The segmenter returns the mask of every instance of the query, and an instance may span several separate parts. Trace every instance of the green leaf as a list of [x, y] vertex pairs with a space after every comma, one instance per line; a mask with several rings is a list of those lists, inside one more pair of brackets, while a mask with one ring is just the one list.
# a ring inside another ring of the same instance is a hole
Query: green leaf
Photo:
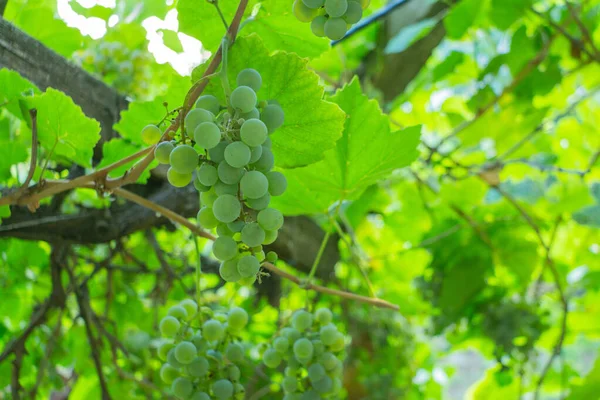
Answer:
[[501, 384], [497, 378], [497, 375], [500, 371], [499, 367], [495, 367], [488, 370], [485, 375], [484, 378], [477, 382], [475, 384], [470, 390], [472, 394], [469, 398], [476, 400], [497, 400], [514, 399], [519, 397], [519, 382], [517, 379], [513, 379], [509, 384]]
[[445, 17], [444, 22], [447, 32], [447, 36], [452, 39], [460, 39], [468, 30], [475, 20], [485, 2], [484, 0], [462, 0], [457, 5], [453, 6], [449, 14]]
[[532, 4], [534, 0], [491, 0], [491, 8], [489, 14], [490, 20], [499, 28], [503, 30], [508, 29], [515, 20], [522, 18], [526, 11]]
[[[102, 168], [135, 153], [142, 148], [133, 144], [121, 138], [116, 138], [104, 143], [103, 146], [103, 158], [97, 168]], [[108, 176], [114, 178], [122, 176], [134, 164], [140, 160], [135, 160], [110, 172]], [[138, 179], [137, 183], [146, 183], [150, 176], [150, 170], [159, 163], [155, 162], [150, 167], [145, 169]]]
[[385, 48], [384, 52], [387, 54], [399, 53], [405, 50], [418, 40], [425, 36], [435, 27], [439, 20], [435, 18], [429, 18], [408, 26], [401, 29], [399, 33], [390, 40]]
[[178, 53], [183, 52], [183, 47], [179, 38], [177, 32], [170, 30], [162, 29], [158, 31], [162, 33], [163, 44], [164, 42], [165, 46]]
[[420, 138], [420, 126], [410, 127], [398, 132], [391, 133], [387, 116], [382, 113], [376, 101], [368, 99], [362, 92], [358, 79], [352, 81], [330, 99], [339, 105], [348, 116], [342, 137], [337, 141], [336, 148], [327, 152], [323, 161], [307, 167], [286, 171], [288, 182], [288, 190], [281, 198], [276, 200], [277, 207], [287, 214], [316, 213], [325, 212], [335, 201], [355, 199], [370, 185], [383, 179], [394, 170], [408, 165], [415, 160], [418, 154], [416, 149]]
[[598, 354], [593, 368], [589, 373], [584, 380], [581, 385], [575, 385], [571, 387], [571, 391], [569, 395], [565, 400], [584, 400], [591, 399], [597, 396], [600, 391], [600, 354]]
[[6, 205], [3, 206], [0, 206], [0, 225], [2, 221], [2, 219], [8, 218], [12, 215], [11, 214], [10, 206]]
[[37, 109], [38, 137], [40, 144], [46, 151], [51, 152], [55, 155], [65, 157], [78, 164], [85, 167], [91, 167], [91, 161], [94, 147], [100, 138], [100, 125], [96, 120], [86, 117], [80, 107], [74, 103], [70, 97], [55, 89], [48, 88], [44, 94], [35, 97], [28, 101], [29, 107]]
[[12, 114], [18, 117], [22, 116], [21, 110], [18, 103], [18, 100], [24, 97], [24, 94], [30, 94], [39, 93], [39, 89], [29, 81], [21, 76], [18, 72], [17, 72], [3, 68], [0, 71], [0, 104], [5, 106]]
[[107, 21], [113, 12], [112, 8], [106, 7], [99, 5], [95, 5], [91, 7], [85, 7], [80, 4], [76, 1], [70, 1], [69, 3], [72, 9], [78, 14], [84, 16], [88, 18], [91, 17], [95, 17]]

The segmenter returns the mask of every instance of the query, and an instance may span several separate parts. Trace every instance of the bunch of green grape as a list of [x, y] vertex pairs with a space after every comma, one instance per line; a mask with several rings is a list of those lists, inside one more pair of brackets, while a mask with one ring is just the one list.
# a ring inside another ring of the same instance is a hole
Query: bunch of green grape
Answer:
[[249, 318], [247, 312], [240, 308], [232, 308], [226, 312], [216, 312], [206, 307], [199, 309], [197, 303], [189, 298], [170, 308], [167, 315], [160, 322], [160, 331], [165, 340], [158, 348], [158, 356], [164, 363], [160, 370], [160, 376], [163, 382], [170, 385], [173, 395], [179, 399], [191, 400], [228, 399], [242, 400], [245, 396], [245, 387], [240, 383], [242, 370], [237, 366], [246, 360], [244, 347], [240, 344], [239, 335], [246, 326]]
[[279, 367], [283, 362], [285, 366], [284, 375], [281, 385], [285, 393], [284, 400], [305, 400], [334, 399], [338, 398], [342, 387], [342, 381], [343, 363], [340, 358], [340, 353], [345, 349], [345, 337], [332, 322], [333, 316], [331, 311], [325, 307], [317, 310], [314, 314], [304, 310], [299, 310], [294, 313], [291, 319], [291, 326], [284, 327], [273, 340], [270, 346], [263, 354], [263, 362], [269, 368], [273, 369]]
[[[193, 179], [196, 189], [200, 192], [201, 208], [197, 216], [200, 226], [206, 229], [216, 228], [218, 236], [213, 246], [213, 252], [216, 258], [221, 261], [220, 274], [225, 281], [252, 284], [257, 277], [263, 261], [273, 262], [278, 258], [275, 253], [264, 254], [262, 245], [273, 244], [284, 221], [282, 212], [268, 206], [272, 196], [282, 195], [287, 187], [287, 181], [282, 173], [272, 170], [274, 163], [270, 137], [284, 122], [284, 112], [276, 102], [259, 101], [256, 92], [261, 88], [262, 78], [255, 69], [244, 69], [237, 75], [237, 88], [230, 94], [228, 107], [221, 107], [216, 97], [209, 95], [201, 96], [196, 103], [196, 107], [186, 115], [184, 122], [187, 131], [196, 145], [184, 144], [174, 146], [172, 142], [162, 142], [155, 148], [155, 156], [158, 161], [170, 165], [167, 175], [170, 183], [177, 187], [187, 186]], [[150, 126], [143, 128], [156, 132], [148, 136], [157, 137], [160, 133], [157, 127]]]
[[332, 40], [338, 40], [343, 37], [351, 26], [359, 21], [362, 17], [363, 11], [369, 6], [370, 0], [295, 0], [293, 4], [293, 11], [296, 18], [302, 22], [310, 22], [312, 31], [316, 36], [323, 37], [327, 37]]

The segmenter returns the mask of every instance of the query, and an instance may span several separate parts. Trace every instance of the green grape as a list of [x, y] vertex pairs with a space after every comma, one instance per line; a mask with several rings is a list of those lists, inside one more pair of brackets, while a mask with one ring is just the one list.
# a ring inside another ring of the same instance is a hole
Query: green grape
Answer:
[[270, 202], [271, 196], [267, 193], [266, 195], [261, 197], [257, 199], [245, 199], [246, 204], [251, 208], [258, 211], [262, 210], [267, 208]]
[[239, 260], [237, 265], [238, 271], [242, 277], [249, 277], [257, 274], [260, 268], [260, 264], [255, 257], [251, 255], [248, 255], [243, 257]]
[[244, 400], [246, 397], [246, 391], [244, 386], [239, 383], [236, 383], [234, 386], [235, 397], [234, 395], [235, 400]]
[[317, 9], [323, 6], [325, 2], [325, 0], [302, 0], [304, 4], [308, 7], [312, 9]]
[[220, 379], [213, 383], [211, 388], [214, 396], [218, 399], [228, 399], [232, 397], [234, 392], [234, 388], [232, 383], [228, 380], [224, 379]]
[[308, 7], [304, 4], [302, 0], [295, 0], [293, 4], [293, 12], [297, 19], [302, 22], [309, 22], [315, 17], [317, 13], [317, 9], [312, 9]]
[[262, 243], [263, 245], [267, 245], [271, 244], [275, 242], [278, 236], [278, 231], [274, 230], [265, 230], [265, 238]]
[[217, 238], [213, 244], [213, 248], [212, 249], [215, 256], [218, 260], [225, 261], [229, 260], [235, 257], [238, 253], [237, 243], [231, 237], [223, 236], [218, 238]]
[[270, 137], [267, 137], [267, 138], [264, 144], [263, 143], [263, 147], [266, 147], [270, 149], [272, 148], [272, 141]]
[[265, 232], [258, 224], [253, 222], [254, 223], [249, 223], [245, 225], [241, 232], [241, 238], [244, 243], [249, 247], [253, 247], [261, 245], [265, 238]]
[[154, 151], [154, 155], [157, 161], [162, 164], [170, 164], [170, 155], [175, 147], [171, 142], [160, 142], [156, 147]]
[[186, 116], [184, 121], [187, 132], [194, 132], [197, 126], [204, 122], [211, 122], [214, 120], [214, 116], [211, 112], [204, 109], [199, 108], [195, 108], [190, 111]]
[[254, 69], [248, 68], [239, 72], [237, 76], [236, 82], [238, 86], [245, 86], [249, 87], [256, 92], [259, 90], [262, 84], [262, 78], [260, 74]]
[[300, 332], [294, 328], [290, 327], [286, 327], [281, 330], [281, 334], [286, 337], [287, 337], [290, 342], [294, 342], [298, 340], [301, 336]]
[[333, 318], [333, 315], [331, 311], [327, 308], [319, 308], [315, 313], [315, 318], [317, 322], [321, 325], [327, 325], [331, 323]]
[[216, 163], [220, 163], [225, 160], [224, 155], [224, 151], [228, 144], [227, 142], [222, 141], [216, 146], [208, 150], [208, 152], [210, 159]]
[[203, 185], [197, 178], [195, 179], [193, 179], [193, 184], [197, 191], [201, 193], [206, 192], [210, 190], [210, 188], [211, 187]]
[[192, 173], [187, 173], [183, 174], [175, 171], [172, 167], [167, 170], [167, 177], [170, 184], [175, 187], [184, 187], [188, 185], [191, 181], [193, 177]]
[[308, 376], [311, 382], [316, 382], [320, 380], [326, 376], [326, 372], [324, 366], [318, 363], [315, 363], [310, 366], [307, 371], [308, 371]]
[[202, 207], [199, 211], [197, 215], [197, 219], [201, 227], [205, 229], [213, 229], [218, 225], [219, 221], [215, 216], [212, 208], [206, 207]]
[[224, 328], [220, 321], [213, 319], [207, 321], [202, 325], [202, 329], [203, 335], [208, 341], [214, 341], [221, 340], [224, 335]]
[[255, 91], [251, 88], [247, 86], [240, 86], [233, 90], [230, 97], [230, 103], [233, 108], [238, 109], [243, 113], [251, 112], [256, 105], [257, 101], [257, 97]]
[[207, 149], [211, 149], [215, 147], [220, 143], [221, 139], [221, 132], [219, 128], [215, 123], [211, 122], [205, 122], [198, 125], [194, 132], [194, 139], [197, 145], [203, 148]]
[[218, 196], [214, 190], [204, 192], [200, 194], [200, 202], [203, 206], [207, 207], [211, 207]]
[[342, 389], [343, 385], [341, 379], [337, 377], [333, 378], [333, 386], [331, 390], [332, 393], [339, 393]]
[[198, 350], [199, 353], [202, 353], [206, 351], [208, 347], [208, 343], [202, 336], [201, 331], [197, 331], [195, 334], [194, 333], [190, 339], [190, 340]]
[[183, 377], [179, 377], [173, 381], [171, 388], [175, 396], [180, 399], [187, 399], [192, 394], [193, 390], [193, 386], [192, 382], [188, 379]]
[[181, 325], [179, 321], [174, 317], [170, 316], [166, 316], [160, 321], [159, 328], [162, 335], [166, 337], [174, 337], [179, 330]]
[[348, 0], [325, 0], [325, 9], [330, 18], [338, 18], [345, 14], [348, 7]]
[[237, 196], [239, 188], [237, 184], [227, 184], [219, 180], [215, 185], [214, 187], [215, 191], [215, 193], [219, 196], [226, 194]]
[[305, 338], [301, 338], [296, 340], [294, 344], [293, 349], [294, 354], [297, 359], [312, 358], [314, 350], [313, 345], [311, 341]]
[[250, 163], [253, 163], [259, 160], [262, 154], [262, 151], [263, 147], [261, 146], [251, 147], [251, 154]]
[[333, 343], [329, 345], [331, 350], [335, 352], [337, 352], [342, 351], [345, 347], [345, 339], [343, 335], [339, 332], [337, 332], [336, 336], [335, 334], [335, 339]]
[[232, 259], [221, 263], [219, 268], [219, 272], [222, 278], [227, 282], [237, 282], [242, 278], [238, 271], [237, 267], [238, 259]]
[[323, 326], [320, 330], [320, 336], [322, 341], [326, 346], [330, 346], [334, 343], [337, 338], [338, 333], [339, 333], [336, 327], [332, 324], [330, 324]]
[[332, 387], [333, 387], [333, 383], [332, 379], [328, 376], [324, 376], [323, 378], [317, 381], [313, 381], [311, 380], [312, 387], [319, 393], [324, 394], [330, 391], [331, 391]]
[[243, 124], [240, 129], [240, 134], [242, 141], [246, 144], [251, 147], [259, 146], [263, 144], [266, 139], [268, 134], [267, 127], [264, 122], [259, 119], [247, 119]]
[[160, 345], [157, 350], [157, 354], [160, 360], [165, 361], [166, 361], [168, 352], [175, 346], [172, 343], [166, 342]]
[[238, 183], [244, 174], [244, 169], [240, 168], [233, 167], [225, 161], [222, 161], [218, 167], [218, 174], [219, 178], [222, 182], [230, 185]]
[[342, 18], [349, 24], [354, 24], [358, 22], [359, 22], [362, 17], [362, 14], [363, 10], [360, 4], [356, 2], [352, 1], [348, 2], [348, 7], [346, 12], [343, 16]]
[[175, 350], [173, 347], [167, 354], [167, 363], [168, 363], [174, 367], [176, 368], [180, 368], [183, 367], [183, 364], [179, 363], [176, 358], [175, 355]]
[[250, 277], [240, 279], [240, 284], [247, 286], [251, 286], [252, 285], [256, 282], [257, 278], [257, 276], [255, 275]]
[[325, 37], [325, 23], [327, 22], [328, 18], [322, 15], [319, 15], [312, 20], [311, 25], [311, 30], [314, 35], [318, 37]]
[[276, 351], [274, 349], [270, 348], [265, 351], [263, 355], [263, 361], [265, 365], [269, 368], [273, 369], [278, 367], [282, 360], [281, 355]]
[[155, 125], [147, 125], [142, 129], [141, 134], [142, 140], [145, 144], [150, 145], [157, 143], [162, 137], [162, 133], [160, 129]]
[[188, 364], [192, 362], [196, 356], [197, 350], [195, 346], [190, 342], [185, 341], [178, 344], [175, 348], [175, 357], [179, 363], [184, 364]]
[[245, 225], [245, 222], [243, 221], [235, 221], [233, 222], [228, 224], [228, 228], [234, 233], [241, 232], [241, 231]]
[[240, 182], [240, 188], [245, 198], [257, 199], [262, 197], [268, 194], [268, 181], [265, 175], [258, 171], [248, 171], [242, 178]]
[[195, 392], [190, 399], [191, 400], [210, 400], [210, 396], [207, 393], [203, 392]]
[[236, 343], [230, 343], [227, 348], [225, 353], [227, 358], [232, 362], [240, 362], [243, 360], [244, 356], [244, 352], [243, 347]]
[[275, 339], [273, 343], [273, 347], [277, 352], [281, 353], [285, 353], [288, 351], [289, 347], [289, 341], [287, 338], [283, 337], [279, 337]]
[[180, 375], [179, 371], [171, 365], [167, 363], [163, 364], [160, 370], [160, 376], [163, 382], [167, 384], [171, 384], [174, 380], [178, 378]]
[[287, 366], [284, 371], [285, 376], [292, 377], [297, 377], [298, 373], [298, 369], [293, 367]]
[[219, 114], [220, 109], [220, 105], [218, 100], [215, 96], [211, 95], [204, 95], [199, 97], [195, 104], [196, 108], [204, 109], [210, 112], [215, 115]]
[[[283, 400], [304, 400], [301, 395], [300, 393], [286, 393], [282, 399]], [[310, 400], [314, 400], [316, 399], [312, 399]]]
[[194, 300], [190, 299], [184, 299], [178, 304], [181, 306], [186, 310], [188, 317], [188, 319], [194, 316], [198, 311], [198, 306], [196, 302]]
[[190, 376], [198, 378], [198, 377], [202, 377], [207, 375], [209, 371], [209, 364], [208, 360], [204, 357], [196, 357], [188, 364], [186, 368], [187, 372]]
[[277, 129], [283, 125], [284, 121], [284, 111], [279, 105], [275, 104], [269, 104], [262, 110], [260, 118], [265, 124], [268, 130], [268, 133], [273, 133]]
[[321, 399], [319, 393], [314, 390], [310, 390], [303, 393], [299, 400], [316, 400]]
[[177, 305], [172, 307], [168, 310], [168, 315], [176, 318], [179, 320], [183, 319], [183, 320], [187, 319], [188, 315], [187, 310], [183, 307], [181, 305]]
[[345, 21], [341, 18], [329, 18], [325, 24], [324, 29], [325, 34], [329, 39], [334, 40], [339, 40], [345, 36], [347, 29], [347, 25]]
[[222, 323], [225, 323], [227, 320], [227, 314], [222, 312], [218, 312], [214, 314], [213, 318], [217, 320]]
[[[241, 376], [241, 370], [237, 366], [232, 364], [228, 367], [227, 372], [228, 377], [231, 381], [235, 382], [239, 381], [239, 380]], [[243, 352], [242, 355], [242, 359], [240, 360], [243, 360]]]
[[261, 262], [265, 260], [265, 255], [264, 251], [257, 251], [259, 252], [255, 252], [254, 255], [260, 263]]
[[264, 173], [266, 173], [272, 169], [274, 165], [274, 157], [272, 151], [264, 145], [260, 159], [256, 162], [252, 164], [253, 168]]
[[241, 204], [235, 196], [227, 194], [225, 194], [218, 197], [215, 201], [213, 205], [213, 209], [214, 215], [217, 220], [221, 222], [228, 223], [235, 221], [239, 216], [241, 212]]
[[170, 163], [172, 168], [176, 171], [181, 174], [191, 174], [196, 168], [198, 164], [198, 154], [194, 148], [188, 145], [177, 146], [170, 154]]
[[324, 367], [326, 371], [331, 371], [335, 369], [338, 363], [338, 359], [337, 358], [334, 354], [329, 352], [325, 352], [320, 356], [319, 361]]
[[225, 157], [225, 161], [231, 166], [235, 168], [242, 168], [248, 164], [250, 160], [251, 154], [250, 148], [245, 144], [241, 142], [233, 142], [226, 147], [224, 155]]
[[268, 208], [263, 210], [258, 213], [257, 220], [258, 224], [265, 230], [276, 230], [280, 229], [283, 225], [284, 221], [284, 217], [280, 211], [272, 208]]
[[281, 385], [285, 393], [286, 392], [293, 392], [297, 391], [298, 387], [298, 382], [296, 378], [287, 376], [282, 381]]
[[288, 366], [293, 369], [298, 370], [302, 367], [302, 364], [292, 355], [294, 354], [288, 354], [287, 357]]
[[247, 325], [249, 318], [248, 313], [244, 309], [237, 307], [233, 307], [235, 308], [230, 309], [228, 316], [228, 321], [229, 327], [235, 331], [238, 331], [242, 329]]
[[313, 318], [312, 314], [306, 311], [302, 310], [297, 310], [294, 314], [292, 318], [292, 326], [299, 331], [302, 332], [306, 330], [311, 327], [313, 322]]
[[234, 233], [228, 228], [227, 224], [223, 223], [222, 223], [218, 225], [216, 229], [217, 235], [220, 237], [232, 237]]
[[275, 263], [278, 259], [278, 254], [273, 251], [269, 251], [266, 256], [267, 261], [271, 263]]
[[249, 112], [240, 114], [242, 119], [246, 120], [257, 118], [260, 118], [260, 112], [256, 107]]
[[197, 177], [198, 181], [204, 185], [209, 187], [214, 185], [218, 181], [218, 176], [217, 169], [213, 166], [207, 163], [203, 163], [197, 172]]

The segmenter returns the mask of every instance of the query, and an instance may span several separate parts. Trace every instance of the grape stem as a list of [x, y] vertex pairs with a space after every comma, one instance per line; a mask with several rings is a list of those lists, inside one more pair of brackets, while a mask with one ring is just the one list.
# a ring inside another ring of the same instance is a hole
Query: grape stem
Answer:
[[195, 274], [196, 298], [196, 302], [199, 310], [201, 306], [201, 290], [200, 281], [202, 270], [202, 264], [200, 250], [197, 237], [196, 235], [193, 235], [193, 239], [197, 258], [197, 262]]
[[331, 231], [327, 230], [321, 244], [316, 257], [314, 261], [308, 276], [306, 280], [306, 284], [309, 285], [313, 278], [318, 268], [321, 259], [329, 239], [331, 235]]
[[218, 0], [210, 0], [210, 1], [215, 7], [217, 11], [224, 26], [226, 31], [230, 30], [227, 22], [218, 4]]

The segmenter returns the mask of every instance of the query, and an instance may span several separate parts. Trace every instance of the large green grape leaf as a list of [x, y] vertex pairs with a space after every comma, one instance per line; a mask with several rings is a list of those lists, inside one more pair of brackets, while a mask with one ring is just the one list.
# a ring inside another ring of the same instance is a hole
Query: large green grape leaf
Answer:
[[382, 179], [394, 170], [409, 165], [418, 155], [417, 148], [420, 138], [420, 126], [410, 127], [398, 132], [391, 133], [388, 117], [383, 114], [375, 100], [370, 100], [363, 94], [358, 79], [351, 82], [329, 99], [339, 105], [348, 116], [345, 125], [343, 135], [337, 143], [335, 148], [326, 153], [324, 160], [304, 168], [286, 171], [289, 184], [287, 192], [274, 203], [286, 214], [321, 213], [336, 201], [355, 199], [370, 185]]
[[532, 4], [534, 0], [491, 0], [491, 6], [489, 16], [490, 20], [499, 28], [503, 30], [508, 29], [514, 21], [521, 18]]
[[[133, 144], [121, 138], [116, 138], [104, 143], [103, 146], [103, 158], [97, 168], [101, 168], [107, 166], [139, 151], [142, 148]], [[117, 178], [124, 175], [129, 168], [139, 160], [135, 160], [110, 172], [109, 177]], [[140, 176], [137, 182], [140, 183], [146, 183], [150, 175], [150, 170], [159, 163], [154, 162], [150, 167], [145, 169]]]
[[[296, 55], [280, 51], [270, 54], [257, 35], [253, 34], [246, 37], [239, 38], [229, 52], [228, 74], [230, 82], [234, 84], [238, 72], [245, 68], [254, 68], [261, 74], [263, 83], [261, 88], [257, 93], [259, 100], [276, 100], [282, 107], [285, 113], [285, 124], [272, 135], [276, 165], [285, 168], [294, 168], [308, 165], [322, 159], [325, 151], [334, 147], [337, 139], [341, 136], [344, 124], [344, 114], [337, 105], [323, 100], [324, 89], [319, 85], [319, 77], [313, 72], [307, 69], [307, 60]], [[223, 100], [223, 93], [219, 80], [213, 80], [206, 90]], [[202, 66], [195, 71], [193, 76], [197, 77], [206, 66]]]
[[481, 8], [485, 5], [486, 1], [482, 0], [463, 0], [453, 7], [445, 18], [444, 21], [448, 37], [454, 39], [459, 39], [464, 35], [475, 20], [480, 12]]
[[23, 93], [31, 92], [29, 93], [39, 93], [38, 88], [18, 73], [14, 71], [3, 68], [0, 71], [0, 105], [5, 107], [14, 115], [18, 117], [22, 115], [18, 100], [23, 97]]
[[46, 92], [27, 101], [29, 106], [37, 109], [38, 133], [38, 139], [42, 147], [48, 152], [52, 151], [53, 155], [65, 157], [84, 167], [91, 167], [91, 161], [94, 147], [100, 138], [100, 125], [96, 120], [86, 117], [80, 107], [74, 103], [70, 97], [55, 89], [48, 88]]

